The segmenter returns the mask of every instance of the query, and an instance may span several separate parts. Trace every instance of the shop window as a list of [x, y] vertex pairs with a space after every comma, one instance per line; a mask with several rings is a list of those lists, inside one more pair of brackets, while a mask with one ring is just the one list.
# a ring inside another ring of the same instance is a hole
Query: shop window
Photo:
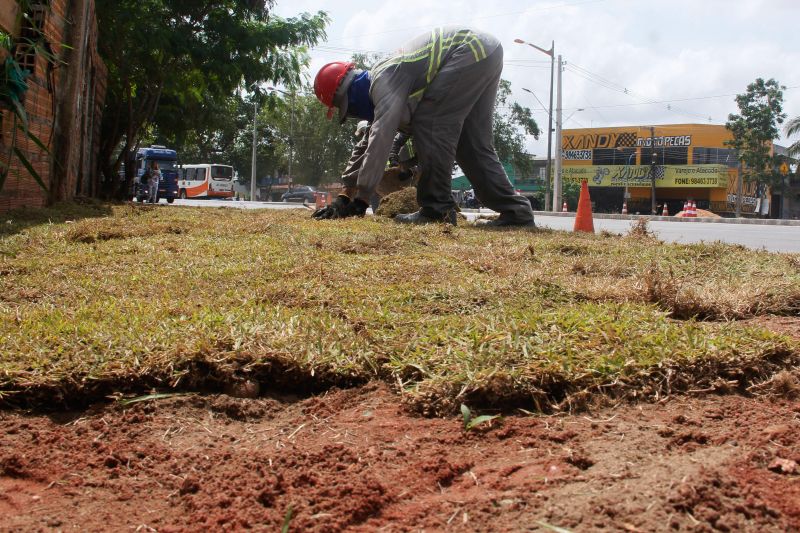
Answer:
[[656, 147], [655, 150], [648, 147], [641, 147], [641, 164], [649, 164], [653, 163], [653, 154], [655, 151], [655, 164], [660, 165], [684, 165], [688, 164], [688, 147]]
[[736, 168], [738, 164], [735, 150], [723, 148], [715, 148], [697, 147], [693, 149], [692, 160], [694, 164], [724, 164], [731, 168]]
[[592, 164], [597, 165], [623, 165], [636, 164], [636, 148], [610, 148], [608, 149], [594, 149], [592, 155]]

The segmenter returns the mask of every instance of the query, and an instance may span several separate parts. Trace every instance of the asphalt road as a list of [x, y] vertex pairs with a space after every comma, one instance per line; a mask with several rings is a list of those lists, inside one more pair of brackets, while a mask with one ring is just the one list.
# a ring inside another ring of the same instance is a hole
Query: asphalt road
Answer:
[[[778, 226], [768, 225], [686, 222], [651, 221], [648, 226], [662, 241], [685, 243], [708, 242], [720, 241], [735, 244], [740, 244], [753, 249], [763, 249], [768, 251], [800, 253], [800, 226]], [[205, 207], [228, 207], [244, 209], [297, 209], [310, 210], [301, 204], [291, 203], [234, 201], [230, 200], [176, 200], [173, 205], [181, 205]], [[629, 220], [605, 219], [594, 219], [595, 231], [607, 231], [624, 234], [628, 232], [634, 222]], [[571, 231], [574, 223], [574, 217], [555, 217], [538, 215], [536, 219], [537, 225], [554, 229]], [[479, 215], [475, 213], [465, 213], [468, 219], [473, 220]], [[492, 215], [491, 211], [484, 209], [480, 215]]]
[[[764, 249], [770, 251], [800, 253], [800, 226], [783, 226], [721, 223], [650, 221], [649, 226], [650, 230], [657, 234], [658, 238], [666, 242], [690, 243], [722, 241], [726, 243], [740, 244], [753, 249]], [[608, 231], [616, 233], [627, 233], [633, 224], [632, 220], [602, 219], [594, 219], [595, 231]], [[573, 230], [574, 217], [560, 217], [538, 216], [536, 220], [538, 225], [561, 230]]]

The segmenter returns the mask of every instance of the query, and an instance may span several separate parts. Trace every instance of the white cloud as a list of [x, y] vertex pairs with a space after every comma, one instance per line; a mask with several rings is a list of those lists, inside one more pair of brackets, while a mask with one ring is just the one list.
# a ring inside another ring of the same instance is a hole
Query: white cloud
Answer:
[[[440, 24], [459, 23], [482, 29], [502, 39], [507, 64], [503, 76], [511, 81], [515, 100], [531, 108], [540, 124], [546, 129], [547, 117], [533, 97], [520, 89], [529, 87], [547, 105], [550, 80], [549, 58], [529, 47], [512, 43], [515, 37], [523, 38], [546, 48], [552, 39], [565, 60], [636, 94], [626, 94], [585, 79], [588, 75], [569, 66], [564, 74], [564, 117], [581, 107], [567, 126], [702, 122], [709, 116], [721, 124], [736, 107], [732, 96], [668, 103], [648, 105], [632, 105], [647, 100], [672, 100], [741, 93], [756, 77], [773, 78], [790, 87], [800, 85], [800, 54], [796, 45], [795, 28], [800, 12], [800, 3], [795, 0], [675, 0], [660, 3], [631, 0], [553, 0], [548, 2], [519, 0], [436, 0], [410, 0], [375, 3], [349, 1], [329, 2], [298, 0], [277, 5], [278, 15], [291, 16], [303, 11], [327, 10], [332, 18], [327, 43], [312, 51], [313, 61], [310, 77], [326, 62], [347, 58], [355, 51], [391, 52], [415, 35]], [[800, 115], [800, 88], [785, 91], [785, 110], [790, 117]], [[545, 154], [545, 138], [529, 146], [536, 154]]]

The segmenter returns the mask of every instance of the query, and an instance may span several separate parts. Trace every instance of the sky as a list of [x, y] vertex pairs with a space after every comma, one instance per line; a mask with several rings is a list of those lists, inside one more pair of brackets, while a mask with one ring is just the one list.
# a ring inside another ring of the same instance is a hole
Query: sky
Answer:
[[[310, 51], [312, 62], [307, 74], [309, 81], [326, 62], [349, 59], [354, 52], [390, 54], [411, 38], [440, 25], [463, 25], [488, 32], [499, 38], [505, 51], [503, 77], [511, 82], [512, 100], [531, 109], [543, 133], [547, 128], [550, 80], [550, 57], [526, 45], [513, 42], [517, 38], [548, 49], [552, 41], [565, 63], [562, 74], [563, 128], [697, 123], [704, 124], [724, 124], [729, 114], [738, 112], [734, 97], [758, 77], [775, 79], [784, 87], [784, 110], [790, 118], [800, 115], [800, 43], [797, 35], [800, 10], [799, 0], [554, 0], [550, 1], [524, 0], [412, 0], [371, 2], [342, 0], [277, 0], [273, 13], [286, 18], [305, 12], [325, 11], [331, 20], [327, 30], [327, 39]], [[527, 149], [538, 157], [546, 157], [546, 133], [538, 140], [529, 137]], [[796, 140], [783, 137], [776, 142], [786, 145]]]

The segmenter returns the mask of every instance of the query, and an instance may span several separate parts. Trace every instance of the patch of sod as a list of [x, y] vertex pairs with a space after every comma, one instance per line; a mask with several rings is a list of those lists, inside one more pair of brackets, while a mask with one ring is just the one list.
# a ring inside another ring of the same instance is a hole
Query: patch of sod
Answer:
[[493, 231], [467, 226], [406, 227], [378, 217], [359, 220], [312, 221], [306, 211], [251, 211], [122, 205], [104, 208], [107, 216], [62, 217], [63, 222], [31, 224], [0, 237], [0, 393], [5, 403], [46, 405], [48, 401], [75, 401], [117, 391], [214, 386], [237, 376], [250, 375], [270, 386], [310, 390], [380, 379], [394, 383], [414, 407], [425, 413], [451, 413], [465, 397], [474, 405], [548, 409], [581, 405], [595, 397], [653, 397], [693, 389], [743, 388], [799, 361], [798, 342], [754, 325], [743, 327], [735, 320], [771, 313], [797, 315], [800, 304], [800, 262], [797, 255], [758, 252], [731, 245], [669, 245], [653, 239], [526, 230]]

